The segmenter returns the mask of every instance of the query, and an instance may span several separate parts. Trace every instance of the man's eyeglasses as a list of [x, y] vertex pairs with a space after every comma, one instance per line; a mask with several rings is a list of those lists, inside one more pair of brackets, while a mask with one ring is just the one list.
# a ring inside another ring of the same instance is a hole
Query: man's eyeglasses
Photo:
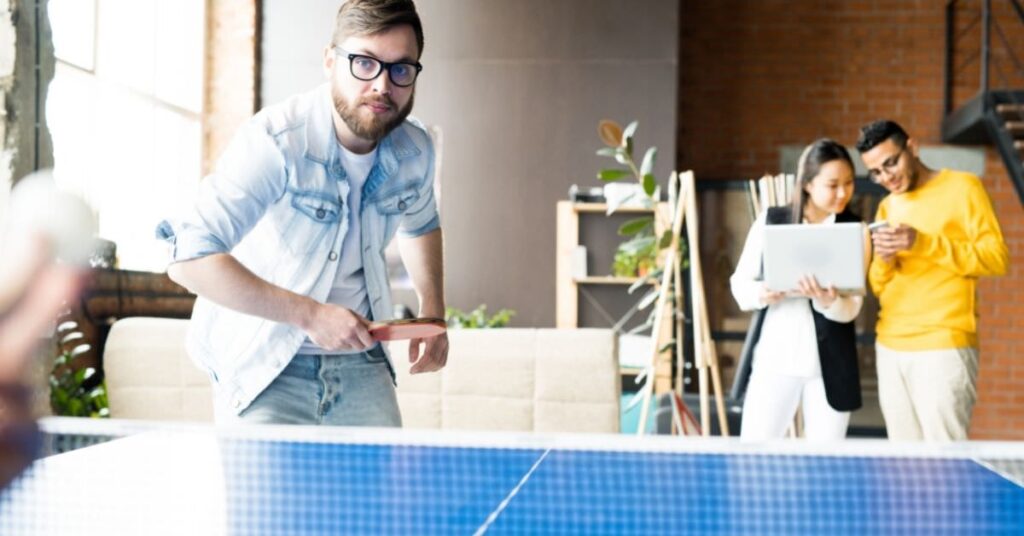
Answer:
[[868, 174], [872, 181], [876, 183], [880, 183], [883, 170], [887, 174], [892, 174], [899, 164], [900, 159], [906, 150], [906, 146], [904, 144], [896, 154], [891, 156], [881, 163], [881, 169], [876, 168], [868, 170]]
[[363, 81], [371, 81], [377, 78], [386, 69], [390, 80], [394, 85], [401, 87], [408, 87], [414, 84], [418, 75], [424, 69], [420, 63], [399, 62], [391, 63], [385, 62], [369, 56], [351, 53], [335, 45], [334, 50], [345, 55], [349, 61], [351, 74], [357, 79]]

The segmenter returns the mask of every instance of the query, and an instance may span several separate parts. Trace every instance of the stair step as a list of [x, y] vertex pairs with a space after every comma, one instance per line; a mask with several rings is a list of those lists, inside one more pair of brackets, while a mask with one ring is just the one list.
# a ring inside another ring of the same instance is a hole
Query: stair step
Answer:
[[1024, 135], [1024, 121], [1006, 121], [1004, 124], [1005, 128], [1015, 137]]
[[1011, 104], [1005, 103], [996, 105], [996, 112], [1002, 117], [1006, 119], [1013, 119], [1024, 118], [1024, 104]]

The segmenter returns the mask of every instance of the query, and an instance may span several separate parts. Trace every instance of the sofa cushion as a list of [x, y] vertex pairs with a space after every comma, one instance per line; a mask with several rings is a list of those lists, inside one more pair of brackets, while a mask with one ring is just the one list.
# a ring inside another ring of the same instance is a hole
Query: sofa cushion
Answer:
[[[593, 432], [616, 433], [619, 428], [619, 403], [621, 390], [614, 331], [599, 329], [549, 329], [504, 328], [488, 329], [449, 330], [450, 349], [447, 366], [438, 374], [408, 375], [408, 347], [405, 341], [393, 341], [389, 347], [396, 364], [399, 403], [403, 414], [403, 426], [410, 428], [431, 428], [558, 432]], [[435, 377], [437, 382], [424, 380]]]
[[207, 376], [192, 363], [185, 350], [185, 334], [188, 324], [186, 320], [142, 317], [133, 317], [117, 321], [111, 328], [103, 354], [103, 364], [112, 418], [208, 421], [213, 418], [212, 391]]

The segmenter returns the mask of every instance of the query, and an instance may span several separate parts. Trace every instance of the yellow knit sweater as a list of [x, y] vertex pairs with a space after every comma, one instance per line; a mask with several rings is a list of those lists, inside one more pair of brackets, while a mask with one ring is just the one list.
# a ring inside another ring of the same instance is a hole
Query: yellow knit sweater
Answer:
[[880, 343], [895, 350], [911, 351], [971, 347], [977, 347], [976, 283], [978, 276], [1005, 275], [1009, 264], [1009, 254], [989, 198], [979, 178], [973, 174], [943, 169], [923, 186], [899, 195], [889, 195], [879, 204], [876, 219], [889, 221], [890, 225], [906, 224], [918, 230], [912, 249], [899, 253], [891, 264], [874, 257], [869, 268], [869, 283], [881, 302], [876, 336]]

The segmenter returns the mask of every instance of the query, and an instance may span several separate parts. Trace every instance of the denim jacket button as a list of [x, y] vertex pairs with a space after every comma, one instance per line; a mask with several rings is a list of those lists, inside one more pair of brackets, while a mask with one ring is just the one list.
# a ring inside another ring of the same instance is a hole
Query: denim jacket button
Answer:
[[334, 261], [337, 260], [338, 256], [336, 252], [332, 251], [329, 253], [329, 257], [328, 257], [330, 261]]
[[316, 215], [317, 219], [322, 219], [324, 218], [326, 214], [324, 209], [320, 208], [316, 210]]
[[399, 210], [405, 210], [407, 205], [405, 201], [399, 201], [398, 206]]

